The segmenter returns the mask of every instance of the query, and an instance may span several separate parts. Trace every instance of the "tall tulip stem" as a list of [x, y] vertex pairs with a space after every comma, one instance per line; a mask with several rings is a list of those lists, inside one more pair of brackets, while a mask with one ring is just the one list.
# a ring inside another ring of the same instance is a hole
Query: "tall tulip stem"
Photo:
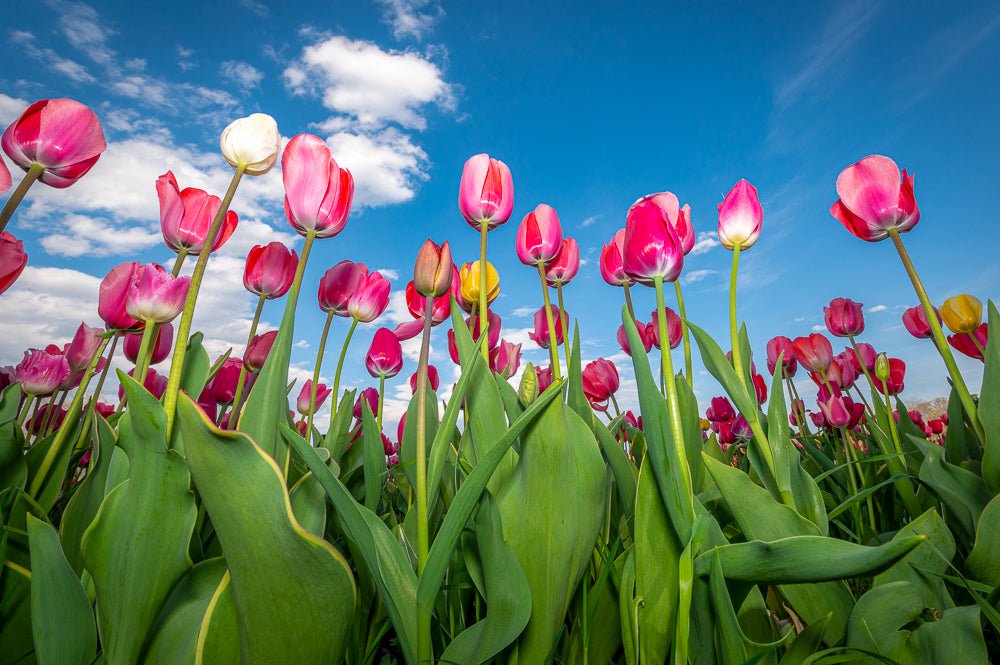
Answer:
[[144, 384], [147, 371], [148, 371], [150, 358], [150, 347], [157, 334], [158, 324], [151, 321], [147, 321], [143, 331], [138, 354], [136, 358], [136, 364], [133, 376], [139, 383]]
[[197, 298], [211, 252], [207, 250], [213, 246], [237, 188], [247, 166], [241, 163], [236, 169], [207, 235], [204, 246], [205, 250], [200, 253], [191, 278], [179, 324], [167, 385], [164, 395], [163, 402], [167, 420], [166, 437], [168, 450], [171, 446], [173, 424], [182, 375], [188, 340], [191, 329]]
[[563, 335], [563, 343], [564, 351], [568, 368], [570, 364], [570, 340], [568, 332], [568, 317], [565, 313], [565, 310], [563, 297], [562, 282], [557, 282], [557, 299], [560, 312], [560, 322]]
[[44, 167], [40, 164], [34, 163], [29, 168], [19, 184], [10, 195], [3, 208], [0, 212], [0, 232], [2, 232], [11, 218], [15, 210], [23, 199], [31, 185], [39, 178], [44, 171]]
[[333, 402], [331, 405], [330, 424], [331, 429], [333, 421], [340, 400], [339, 389], [342, 371], [349, 345], [355, 330], [359, 322], [357, 318], [354, 318], [343, 343], [336, 370], [334, 380], [332, 396]]
[[[558, 353], [557, 336], [553, 315], [552, 315], [547, 282], [545, 275], [544, 263], [538, 262], [537, 267], [542, 287], [544, 309], [547, 323], [549, 338], [549, 347], [550, 357], [554, 379], [558, 380], [561, 376]], [[562, 317], [562, 312], [560, 309], [560, 317]], [[481, 322], [484, 317], [480, 317]]]
[[[487, 254], [487, 242], [489, 227], [488, 222], [482, 222], [481, 227], [480, 252], [479, 273], [480, 280], [479, 291], [479, 336], [482, 337], [486, 332], [488, 324], [488, 287], [487, 283], [488, 275], [486, 258]], [[482, 347], [483, 358], [488, 362], [489, 358], [489, 350], [488, 344]]]
[[634, 309], [630, 292], [630, 285], [628, 281], [624, 281], [622, 285], [624, 290], [625, 301], [629, 315], [634, 323], [636, 319], [634, 312]]
[[693, 388], [692, 363], [692, 352], [689, 329], [686, 322], [687, 318], [685, 306], [679, 279], [674, 281], [674, 285], [678, 304], [678, 308], [681, 321], [683, 338], [685, 365], [685, 374], [689, 387]]
[[946, 340], [937, 315], [896, 228], [889, 229], [889, 235], [892, 240], [921, 304], [935, 341], [951, 377], [961, 403], [976, 435], [980, 442], [985, 442], [985, 433], [978, 414], [978, 410], [974, 402], [964, 379], [958, 368], [954, 357]]
[[111, 340], [110, 349], [106, 358], [104, 367], [99, 378], [93, 394], [89, 402], [76, 446], [77, 451], [83, 447], [88, 436], [92, 420], [96, 405], [99, 400], [107, 376], [111, 366], [111, 362], [117, 347], [118, 342], [121, 337], [121, 333], [115, 331]]
[[322, 332], [313, 373], [309, 405], [307, 416], [307, 438], [312, 439], [314, 413], [315, 415], [319, 378], [327, 340], [334, 314], [331, 310], [328, 315]]
[[243, 393], [245, 386], [247, 371], [245, 360], [246, 351], [248, 350], [251, 342], [255, 337], [265, 302], [266, 296], [260, 294], [251, 325], [244, 354], [244, 362], [241, 366], [233, 401], [233, 409], [231, 413], [228, 425], [228, 429], [235, 429], [243, 403]]
[[182, 249], [178, 251], [178, 256], [174, 263], [172, 271], [172, 276], [177, 277], [180, 273], [181, 269], [189, 252], [187, 249]]
[[[426, 413], [427, 409], [428, 361], [434, 299], [426, 296], [421, 345], [418, 363], [416, 388], [417, 394], [416, 437], [416, 491], [417, 513], [417, 567], [418, 577], [422, 574], [427, 560], [429, 547], [427, 469]], [[418, 624], [417, 646], [419, 663], [428, 663], [433, 662], [430, 625], [431, 619], [430, 608], [417, 604]], [[485, 293], [485, 289], [481, 289], [481, 293]]]
[[736, 301], [738, 278], [738, 270], [740, 251], [740, 243], [736, 241], [733, 245], [733, 259], [730, 286], [729, 309], [732, 363], [741, 384], [745, 390], [749, 390], [743, 368], [742, 353], [739, 336], [739, 324], [737, 316]]

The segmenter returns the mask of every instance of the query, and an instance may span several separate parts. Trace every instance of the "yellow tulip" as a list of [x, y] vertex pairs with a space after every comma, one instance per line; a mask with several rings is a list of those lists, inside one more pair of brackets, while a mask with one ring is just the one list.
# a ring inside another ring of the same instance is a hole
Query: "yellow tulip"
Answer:
[[957, 334], [974, 332], [980, 325], [982, 317], [982, 304], [976, 297], [966, 294], [961, 294], [945, 300], [940, 309], [940, 315], [946, 325], [952, 332]]
[[[461, 283], [461, 292], [463, 299], [468, 305], [470, 309], [479, 302], [480, 290], [480, 265], [479, 260], [471, 263], [465, 263], [459, 271]], [[496, 299], [500, 291], [500, 285], [498, 272], [488, 260], [486, 264], [487, 280], [487, 300], [491, 303]]]

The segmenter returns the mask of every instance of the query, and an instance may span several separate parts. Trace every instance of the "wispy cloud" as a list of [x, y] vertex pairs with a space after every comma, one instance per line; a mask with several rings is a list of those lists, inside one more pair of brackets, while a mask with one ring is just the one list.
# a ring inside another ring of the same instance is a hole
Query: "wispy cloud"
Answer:
[[889, 308], [886, 305], [880, 304], [868, 308], [868, 313], [877, 313], [885, 311]]
[[382, 10], [382, 21], [391, 28], [394, 37], [399, 40], [410, 38], [416, 41], [420, 41], [428, 35], [439, 20], [444, 17], [445, 11], [437, 0], [377, 0]]
[[595, 224], [600, 219], [600, 215], [593, 215], [584, 219], [580, 224], [580, 228], [586, 228], [591, 226]]

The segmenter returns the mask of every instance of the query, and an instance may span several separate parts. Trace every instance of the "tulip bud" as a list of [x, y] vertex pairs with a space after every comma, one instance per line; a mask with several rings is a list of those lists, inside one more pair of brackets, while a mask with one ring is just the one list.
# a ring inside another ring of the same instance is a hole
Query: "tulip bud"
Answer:
[[272, 242], [266, 245], [253, 246], [248, 254], [245, 266], [243, 282], [246, 289], [250, 292], [268, 299], [274, 299], [282, 296], [290, 289], [298, 264], [298, 256], [295, 251], [289, 249], [279, 242]]
[[98, 313], [110, 329], [126, 330], [139, 327], [141, 322], [130, 316], [126, 310], [126, 304], [131, 285], [138, 280], [142, 267], [139, 262], [127, 262], [112, 268], [101, 282], [99, 292]]
[[[427, 378], [430, 389], [435, 392], [437, 391], [440, 385], [440, 379], [438, 371], [434, 365], [428, 365], [427, 370]], [[409, 382], [412, 394], [416, 394], [417, 384], [418, 372], [414, 372], [410, 377]]]
[[873, 380], [877, 389], [882, 392], [886, 392], [891, 395], [895, 395], [903, 391], [906, 366], [902, 360], [897, 358], [888, 358], [882, 353], [876, 361], [875, 370], [875, 374]]
[[314, 135], [300, 134], [290, 140], [282, 157], [282, 175], [285, 191], [285, 212], [290, 225], [301, 235], [305, 236], [313, 232], [317, 238], [333, 237], [341, 232], [346, 225], [354, 193], [354, 178], [347, 169], [340, 168], [325, 141]]
[[446, 293], [451, 285], [453, 276], [453, 268], [449, 244], [446, 240], [441, 246], [428, 239], [419, 250], [416, 258], [413, 283], [418, 294], [427, 297], [437, 297]]
[[344, 317], [350, 316], [349, 306], [351, 299], [368, 276], [368, 268], [363, 264], [345, 260], [338, 263], [325, 272], [319, 283], [318, 298], [320, 308], [325, 312]]
[[888, 379], [890, 369], [888, 359], [885, 353], [879, 353], [875, 362], [875, 369], [874, 374], [876, 378], [883, 382]]
[[[534, 330], [529, 333], [529, 338], [536, 342], [542, 349], [548, 349], [550, 345], [549, 331], [545, 309], [544, 305], [534, 314]], [[549, 308], [552, 314], [554, 324], [555, 342], [557, 346], [563, 344], [563, 325], [567, 323], [567, 317], [566, 313], [561, 311], [555, 304], [550, 304]]]
[[[670, 307], [665, 307], [668, 341], [671, 349], [677, 348], [681, 343], [683, 336], [683, 326], [680, 318]], [[651, 321], [647, 326], [647, 334], [653, 346], [659, 349], [661, 348], [659, 323], [657, 309], [651, 313]]]
[[508, 379], [516, 373], [520, 363], [521, 349], [521, 344], [514, 344], [501, 339], [499, 343], [490, 353], [490, 366], [492, 371]]
[[85, 369], [90, 366], [101, 340], [100, 336], [104, 333], [104, 329], [88, 327], [85, 323], [81, 323], [76, 332], [73, 339], [66, 349], [65, 355], [71, 369], [75, 372]]
[[522, 406], [527, 407], [535, 401], [539, 394], [539, 383], [535, 368], [533, 364], [529, 362], [526, 366], [522, 375], [518, 391], [518, 399]]
[[469, 225], [478, 231], [484, 223], [491, 229], [508, 221], [513, 209], [513, 190], [511, 173], [506, 164], [483, 153], [472, 157], [464, 164], [459, 193], [459, 209]]
[[545, 273], [547, 284], [554, 288], [560, 285], [568, 284], [578, 273], [580, 265], [580, 256], [578, 243], [572, 238], [565, 238], [556, 257], [546, 266]]
[[370, 323], [379, 317], [389, 305], [390, 282], [376, 271], [370, 273], [360, 281], [354, 293], [348, 302], [347, 311], [353, 318], [363, 323]]
[[972, 333], [979, 327], [982, 317], [982, 303], [976, 297], [966, 294], [962, 294], [945, 300], [940, 309], [940, 315], [946, 325], [955, 334]]
[[768, 371], [773, 375], [778, 361], [779, 356], [781, 356], [781, 361], [784, 369], [784, 373], [789, 377], [794, 376], [797, 370], [797, 363], [792, 346], [792, 342], [789, 338], [782, 336], [776, 336], [769, 341], [766, 346]]
[[[299, 413], [303, 415], [308, 415], [313, 385], [312, 379], [308, 379], [303, 386], [297, 399], [296, 406]], [[319, 411], [327, 398], [333, 390], [324, 384], [318, 384], [317, 387], [314, 413]]]
[[[240, 358], [229, 357], [222, 365], [209, 384], [213, 395], [216, 402], [220, 404], [231, 404], [234, 400], [239, 377], [243, 362]], [[244, 388], [244, 394], [248, 394], [250, 389]]]
[[253, 337], [247, 347], [243, 360], [246, 371], [251, 372], [256, 372], [260, 370], [265, 362], [276, 338], [278, 333], [277, 329]]
[[834, 336], [843, 337], [851, 337], [861, 334], [864, 330], [863, 305], [846, 298], [834, 298], [827, 307], [824, 307], [824, 317], [827, 328]]
[[[165, 360], [172, 350], [173, 346], [173, 328], [172, 323], [166, 323], [158, 326], [155, 340], [152, 345], [149, 363], [155, 365]], [[142, 334], [126, 334], [124, 338], [124, 352], [127, 359], [134, 364], [137, 360], [141, 345]]]
[[[643, 347], [647, 353], [651, 350], [653, 345], [652, 328], [652, 324], [644, 324], [638, 321], [635, 321], [637, 332]], [[628, 356], [632, 356], [631, 350], [624, 324], [620, 325], [616, 334], [616, 338], [621, 348]]]
[[[921, 304], [906, 310], [901, 317], [905, 328], [911, 335], [919, 339], [928, 338], [932, 337], [933, 333], [925, 312]], [[939, 324], [942, 323], [940, 312], [934, 308], [934, 313], [938, 320]]]
[[540, 204], [524, 217], [516, 232], [515, 241], [516, 253], [520, 261], [526, 265], [548, 264], [556, 257], [560, 250], [563, 238], [561, 224], [557, 213], [552, 207], [545, 204]]
[[403, 362], [401, 345], [397, 337], [388, 328], [379, 328], [373, 338], [366, 359], [366, 367], [370, 375], [377, 378], [391, 378], [397, 375], [402, 368]]
[[627, 215], [623, 248], [623, 270], [630, 279], [649, 286], [653, 285], [658, 278], [665, 282], [675, 281], [679, 276], [683, 267], [684, 252], [672, 223], [663, 209], [648, 197], [644, 197], [631, 206]]
[[583, 369], [581, 377], [584, 393], [593, 408], [602, 411], [607, 410], [607, 403], [620, 386], [620, 378], [614, 363], [609, 360], [601, 358], [590, 363]]
[[808, 372], [825, 372], [832, 362], [833, 356], [831, 343], [822, 335], [814, 332], [807, 337], [797, 337], [792, 344], [796, 359]]
[[763, 213], [759, 200], [757, 189], [744, 179], [737, 182], [718, 206], [719, 215], [718, 234], [720, 243], [727, 249], [732, 250], [736, 243], [740, 243], [740, 250], [746, 250], [753, 246], [761, 233]]
[[[159, 200], [161, 229], [166, 245], [177, 252], [184, 251], [193, 255], [199, 255], [208, 239], [207, 237], [222, 202], [217, 196], [210, 195], [202, 189], [188, 188], [180, 190], [173, 172], [169, 171], [157, 179], [156, 188]], [[232, 235], [238, 225], [238, 217], [236, 211], [228, 210], [211, 248], [211, 252], [218, 250]]]
[[[479, 303], [481, 271], [480, 264], [478, 260], [471, 263], [464, 263], [459, 272], [462, 299], [466, 305], [467, 311], [471, 311], [472, 306]], [[492, 303], [498, 296], [500, 292], [500, 284], [498, 272], [488, 260], [486, 264], [487, 294], [487, 302]]]
[[625, 234], [625, 229], [620, 229], [612, 239], [610, 243], [606, 243], [602, 248], [599, 265], [602, 277], [610, 286], [623, 286], [631, 281], [624, 270], [623, 257]]
[[249, 116], [235, 120], [224, 129], [220, 138], [220, 148], [225, 159], [234, 168], [243, 166], [247, 175], [262, 175], [271, 170], [275, 164], [280, 150], [280, 135], [275, 119], [269, 115], [255, 112]]
[[913, 185], [914, 179], [903, 169], [901, 182], [900, 170], [894, 161], [887, 157], [873, 154], [847, 168], [838, 176], [836, 187], [839, 198], [832, 206], [830, 212], [850, 233], [863, 240], [874, 242], [888, 237], [890, 229], [894, 229], [901, 233], [910, 230], [919, 221], [920, 213], [914, 198]]
[[23, 243], [6, 230], [0, 233], [0, 294], [4, 293], [18, 278], [26, 265], [28, 257], [23, 248]]

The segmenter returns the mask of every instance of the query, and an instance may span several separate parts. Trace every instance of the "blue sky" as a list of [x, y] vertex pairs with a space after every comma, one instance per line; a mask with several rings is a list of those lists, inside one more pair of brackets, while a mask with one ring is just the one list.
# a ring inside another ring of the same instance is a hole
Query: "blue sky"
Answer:
[[[966, 291], [984, 300], [997, 292], [995, 195], [1000, 147], [995, 110], [1000, 104], [1000, 11], [994, 2], [966, 3], [960, 14], [936, 2], [738, 5], [725, 9], [632, 2], [627, 10], [612, 3], [440, 3], [434, 0], [388, 0], [372, 3], [263, 1], [36, 3], [14, 0], [0, 48], [0, 123], [5, 125], [34, 99], [68, 96], [92, 106], [103, 121], [111, 145], [91, 174], [66, 191], [35, 186], [11, 226], [30, 254], [29, 268], [2, 300], [0, 364], [18, 361], [23, 348], [68, 340], [81, 318], [96, 324], [96, 284], [112, 265], [137, 258], [166, 262], [172, 257], [159, 239], [155, 177], [172, 168], [181, 184], [223, 191], [229, 171], [218, 152], [218, 133], [232, 119], [258, 110], [274, 115], [285, 138], [306, 131], [323, 136], [358, 182], [355, 209], [342, 235], [319, 243], [310, 263], [297, 323], [294, 376], [311, 371], [323, 316], [315, 305], [315, 287], [323, 271], [344, 257], [398, 274], [392, 290], [402, 293], [416, 249], [426, 237], [451, 240], [458, 261], [475, 259], [479, 236], [464, 224], [455, 206], [461, 167], [467, 156], [484, 151], [507, 162], [514, 174], [515, 212], [509, 224], [490, 234], [490, 257], [501, 273], [504, 336], [525, 342], [525, 359], [546, 362], [526, 337], [531, 313], [541, 305], [536, 275], [518, 263], [512, 249], [516, 223], [539, 202], [554, 205], [587, 262], [567, 292], [567, 308], [581, 323], [586, 358], [613, 357], [629, 390], [631, 373], [614, 340], [622, 293], [603, 283], [596, 264], [601, 245], [622, 225], [630, 202], [649, 192], [671, 190], [690, 206], [705, 252], [688, 257], [683, 276], [689, 316], [727, 346], [726, 301], [730, 253], [714, 244], [715, 206], [741, 176], [759, 187], [765, 212], [763, 236], [742, 263], [739, 307], [759, 354], [773, 334], [802, 335], [822, 324], [822, 306], [836, 295], [864, 302], [869, 326], [863, 339], [907, 361], [909, 402], [943, 395], [945, 371], [928, 344], [908, 337], [900, 323], [901, 310], [917, 302], [890, 244], [867, 244], [849, 235], [828, 213], [838, 172], [867, 154], [883, 152], [914, 173], [922, 221], [905, 239], [935, 301]], [[234, 203], [242, 226], [212, 264], [196, 325], [206, 330], [214, 354], [244, 343], [254, 300], [241, 287], [242, 260], [249, 246], [271, 240], [298, 242], [280, 211], [281, 181], [278, 170], [242, 185]], [[373, 326], [356, 338], [346, 379], [354, 386], [371, 385], [362, 361]], [[390, 391], [398, 413], [415, 363], [411, 358]], [[323, 374], [329, 379], [346, 325], [335, 325]], [[703, 403], [720, 389], [699, 367], [694, 384]], [[451, 378], [442, 329], [435, 337], [433, 360]], [[654, 296], [645, 288], [635, 295], [640, 317], [648, 319]], [[407, 316], [398, 295], [384, 323], [391, 325]], [[982, 373], [980, 363], [960, 361], [975, 389]], [[268, 307], [265, 322], [276, 325], [281, 311]]]

